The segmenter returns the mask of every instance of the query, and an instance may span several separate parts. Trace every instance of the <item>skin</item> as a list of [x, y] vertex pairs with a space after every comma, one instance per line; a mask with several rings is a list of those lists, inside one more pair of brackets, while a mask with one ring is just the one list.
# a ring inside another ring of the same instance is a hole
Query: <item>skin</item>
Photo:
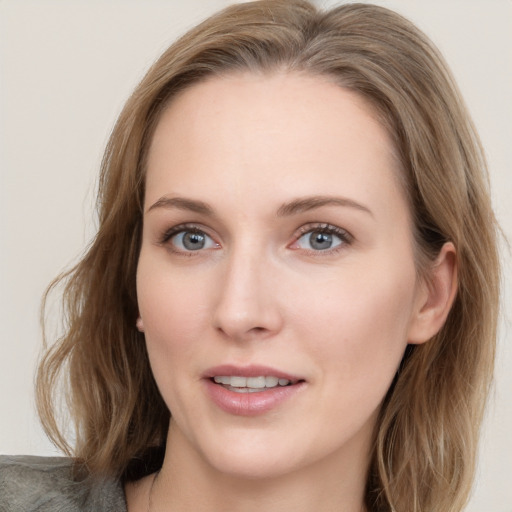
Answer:
[[[126, 487], [129, 511], [147, 510], [151, 485], [151, 510], [330, 511], [360, 512], [376, 417], [408, 343], [425, 343], [443, 324], [455, 293], [455, 252], [451, 243], [444, 246], [427, 282], [420, 281], [415, 264], [410, 212], [398, 179], [399, 168], [389, 136], [363, 99], [323, 78], [294, 74], [260, 75], [245, 73], [209, 80], [188, 88], [171, 102], [156, 128], [148, 159], [143, 237], [137, 276], [140, 317], [136, 325], [144, 333], [154, 376], [172, 417], [164, 465], [156, 480], [151, 477]], [[306, 383], [290, 398], [264, 414], [246, 417], [222, 411], [205, 392], [204, 372], [210, 367], [227, 363], [242, 366], [253, 364], [267, 365], [301, 377]], [[205, 247], [199, 250], [187, 250], [180, 237], [192, 227], [205, 235]], [[332, 245], [325, 250], [311, 245], [311, 232], [318, 236], [326, 224], [339, 230], [330, 234]], [[196, 201], [193, 211], [188, 204], [172, 202], [177, 198]], [[197, 202], [207, 203], [210, 212], [198, 210]], [[311, 196], [337, 201], [311, 201]]]

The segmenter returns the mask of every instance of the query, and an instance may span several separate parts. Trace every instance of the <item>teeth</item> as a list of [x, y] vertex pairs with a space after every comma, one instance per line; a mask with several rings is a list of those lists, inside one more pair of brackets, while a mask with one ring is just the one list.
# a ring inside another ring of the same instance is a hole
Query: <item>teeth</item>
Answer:
[[258, 377], [253, 377], [247, 378], [247, 387], [252, 388], [256, 388], [260, 389], [265, 388], [266, 384], [266, 380], [264, 376], [260, 376]]
[[274, 387], [278, 385], [279, 379], [276, 377], [271, 376], [267, 376], [266, 378], [265, 376], [265, 386], [268, 387]]
[[233, 387], [241, 388], [242, 387], [247, 387], [247, 379], [244, 377], [239, 377], [235, 376], [230, 378], [230, 382], [227, 384], [232, 386]]
[[266, 388], [273, 388], [278, 386], [287, 386], [292, 382], [287, 379], [280, 378], [273, 376], [241, 377], [243, 376], [214, 376], [214, 383], [221, 384], [230, 388], [236, 388], [235, 391], [244, 392], [254, 392]]

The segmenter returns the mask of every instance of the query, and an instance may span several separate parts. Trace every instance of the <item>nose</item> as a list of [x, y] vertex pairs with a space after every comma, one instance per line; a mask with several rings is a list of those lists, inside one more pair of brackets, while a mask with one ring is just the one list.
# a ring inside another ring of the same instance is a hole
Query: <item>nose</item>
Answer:
[[236, 341], [244, 341], [267, 338], [279, 332], [282, 327], [283, 321], [282, 310], [279, 304], [277, 276], [270, 261], [260, 252], [254, 251], [249, 249], [234, 250], [229, 258], [224, 262], [224, 271], [222, 272], [218, 298], [214, 310], [213, 326], [225, 336]]

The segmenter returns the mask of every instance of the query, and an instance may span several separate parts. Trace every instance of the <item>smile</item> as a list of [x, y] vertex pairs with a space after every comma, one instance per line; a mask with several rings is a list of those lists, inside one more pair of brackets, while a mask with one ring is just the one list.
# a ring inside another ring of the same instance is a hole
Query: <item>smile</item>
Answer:
[[278, 387], [283, 387], [292, 385], [297, 383], [285, 378], [279, 378], [276, 376], [258, 376], [254, 377], [232, 376], [214, 376], [213, 381], [227, 389], [239, 393], [249, 393], [260, 392]]
[[296, 399], [307, 387], [307, 383], [305, 379], [296, 375], [289, 374], [274, 368], [257, 365], [246, 366], [222, 365], [206, 371], [203, 375], [203, 381], [207, 395], [216, 406], [226, 413], [236, 416], [256, 416], [264, 414], [272, 410], [282, 407], [287, 403]]

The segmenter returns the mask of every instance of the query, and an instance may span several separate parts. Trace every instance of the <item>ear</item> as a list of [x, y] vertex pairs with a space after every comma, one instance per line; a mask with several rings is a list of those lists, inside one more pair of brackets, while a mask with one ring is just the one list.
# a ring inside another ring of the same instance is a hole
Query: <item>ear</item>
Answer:
[[457, 291], [457, 260], [455, 247], [452, 242], [447, 242], [443, 246], [436, 260], [418, 288], [413, 314], [409, 330], [408, 343], [413, 344], [420, 344], [429, 340], [440, 331], [444, 324], [454, 301]]
[[141, 332], [144, 332], [144, 327], [142, 318], [139, 316], [136, 321], [136, 325], [137, 329]]

